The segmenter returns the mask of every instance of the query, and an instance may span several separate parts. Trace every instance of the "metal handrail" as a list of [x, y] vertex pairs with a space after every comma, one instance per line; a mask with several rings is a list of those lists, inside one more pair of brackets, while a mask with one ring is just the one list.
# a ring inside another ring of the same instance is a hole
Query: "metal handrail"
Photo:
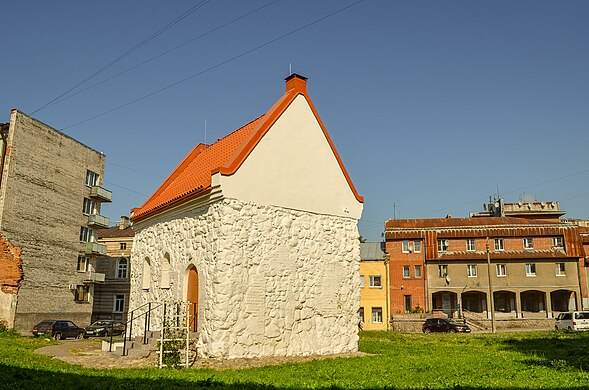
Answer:
[[[130, 319], [124, 323], [125, 325], [123, 341], [123, 356], [127, 356], [127, 350], [126, 346], [127, 338], [127, 329], [130, 338], [132, 334], [133, 322], [139, 319], [143, 316], [145, 316], [144, 328], [143, 339], [143, 344], [147, 344], [147, 333], [149, 330], [149, 326], [151, 323], [151, 312], [156, 309], [163, 305], [159, 303], [148, 302], [136, 308], [130, 312]], [[135, 317], [135, 312], [146, 307], [147, 305], [147, 310]]]

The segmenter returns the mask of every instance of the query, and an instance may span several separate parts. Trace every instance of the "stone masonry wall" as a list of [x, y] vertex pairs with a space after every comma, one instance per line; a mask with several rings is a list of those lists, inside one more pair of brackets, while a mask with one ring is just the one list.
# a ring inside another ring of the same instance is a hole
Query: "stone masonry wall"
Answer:
[[[199, 271], [199, 288], [198, 343], [200, 356], [232, 358], [243, 357], [330, 354], [357, 351], [357, 312], [359, 308], [359, 247], [357, 221], [353, 219], [321, 215], [226, 199], [210, 206], [146, 227], [140, 227], [135, 237], [132, 257], [131, 294], [130, 309], [151, 301], [180, 300], [186, 296], [186, 270], [192, 263]], [[171, 288], [160, 288], [161, 263], [167, 253], [170, 259], [172, 271]], [[147, 256], [151, 264], [151, 281], [149, 290], [142, 289], [143, 261]], [[161, 320], [152, 316], [154, 330], [160, 328]], [[140, 333], [142, 324], [137, 324], [136, 333]]]
[[7, 142], [7, 149], [0, 190], [0, 227], [3, 235], [15, 245], [21, 248], [22, 269], [24, 277], [18, 291], [15, 317], [13, 326], [20, 332], [30, 334], [33, 324], [45, 319], [70, 319], [80, 326], [87, 325], [90, 320], [92, 303], [75, 303], [73, 291], [68, 288], [69, 284], [81, 284], [84, 273], [77, 273], [77, 258], [82, 248], [79, 238], [80, 227], [88, 224], [88, 217], [82, 213], [83, 199], [90, 196], [90, 188], [85, 185], [87, 168], [103, 176], [104, 155], [20, 112], [13, 110]]
[[20, 259], [21, 249], [14, 246], [0, 234], [0, 323], [13, 324], [16, 308], [16, 296], [23, 278], [22, 265], [22, 260]]

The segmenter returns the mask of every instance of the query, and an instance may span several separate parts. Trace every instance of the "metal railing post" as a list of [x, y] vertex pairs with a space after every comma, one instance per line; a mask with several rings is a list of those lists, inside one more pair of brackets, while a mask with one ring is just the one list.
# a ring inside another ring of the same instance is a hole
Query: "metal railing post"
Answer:
[[126, 348], [127, 334], [127, 323], [125, 323], [125, 327], [123, 335], [123, 356], [126, 356], [127, 354]]
[[109, 352], [112, 352], [112, 348], [113, 334], [113, 322], [111, 322], [110, 325], [110, 333]]

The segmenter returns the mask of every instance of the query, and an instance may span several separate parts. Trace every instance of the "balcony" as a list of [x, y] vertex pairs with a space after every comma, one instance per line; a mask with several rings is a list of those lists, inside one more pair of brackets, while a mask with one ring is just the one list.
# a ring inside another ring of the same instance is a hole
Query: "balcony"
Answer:
[[84, 252], [89, 255], [106, 255], [107, 249], [106, 245], [99, 244], [94, 242], [86, 242], [84, 246]]
[[98, 273], [90, 271], [85, 273], [83, 283], [86, 284], [104, 283], [105, 281], [105, 274], [103, 273]]
[[108, 218], [98, 214], [90, 214], [92, 215], [88, 215], [88, 226], [91, 227], [108, 228], [109, 226], [109, 220]]
[[91, 189], [90, 197], [95, 200], [101, 202], [111, 202], [112, 200], [112, 192], [100, 186], [92, 186]]

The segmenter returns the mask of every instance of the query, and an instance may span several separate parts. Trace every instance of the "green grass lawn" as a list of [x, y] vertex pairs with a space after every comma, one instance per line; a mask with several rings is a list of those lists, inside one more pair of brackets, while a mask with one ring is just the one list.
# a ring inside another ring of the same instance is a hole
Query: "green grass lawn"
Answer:
[[15, 389], [150, 389], [173, 388], [246, 389], [297, 389], [302, 388], [325, 389], [536, 389], [589, 389], [589, 333], [556, 333], [552, 332], [454, 335], [395, 334], [376, 332], [361, 332], [360, 350], [373, 355], [364, 357], [334, 359], [239, 370], [220, 371], [189, 369], [134, 369], [92, 370], [68, 364], [49, 357], [34, 354], [34, 349], [47, 345], [47, 341], [18, 337], [0, 332], [0, 388]]

